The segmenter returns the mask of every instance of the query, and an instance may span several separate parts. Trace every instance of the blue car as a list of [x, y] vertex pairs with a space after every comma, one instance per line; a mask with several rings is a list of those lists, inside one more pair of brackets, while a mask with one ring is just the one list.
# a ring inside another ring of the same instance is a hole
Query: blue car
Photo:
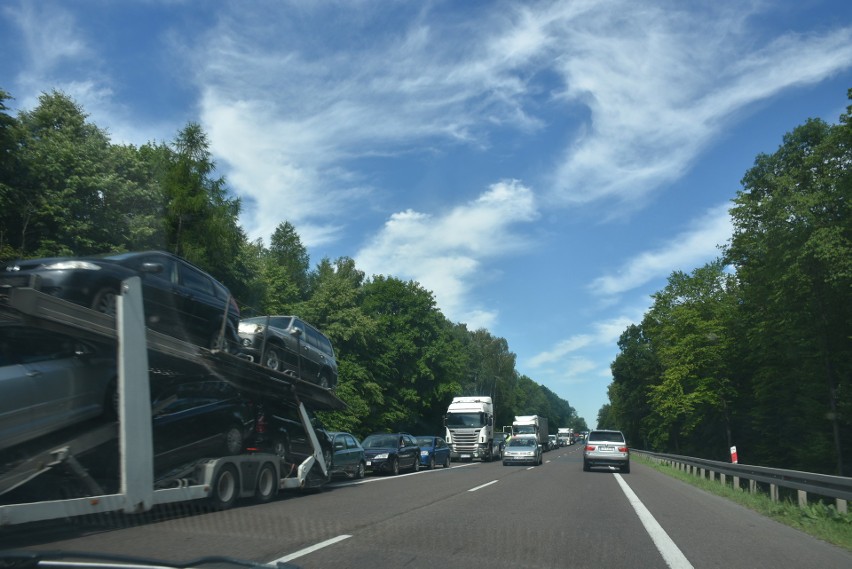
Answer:
[[443, 438], [434, 436], [419, 436], [415, 438], [421, 450], [420, 457], [420, 465], [432, 470], [438, 463], [446, 468], [450, 466], [450, 449]]

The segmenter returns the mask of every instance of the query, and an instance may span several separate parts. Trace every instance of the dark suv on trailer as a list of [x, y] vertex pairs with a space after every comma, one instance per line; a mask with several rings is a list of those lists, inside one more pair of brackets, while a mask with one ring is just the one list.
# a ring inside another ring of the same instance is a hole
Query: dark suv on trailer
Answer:
[[238, 331], [242, 344], [243, 351], [252, 355], [259, 363], [276, 371], [290, 370], [327, 389], [335, 389], [338, 378], [338, 367], [331, 342], [324, 334], [308, 323], [295, 316], [261, 316], [241, 320]]
[[237, 304], [226, 287], [204, 271], [181, 258], [165, 252], [147, 251], [80, 257], [48, 258], [21, 260], [11, 263], [0, 274], [0, 293], [4, 287], [32, 287], [46, 293], [111, 315], [115, 314], [115, 300], [123, 280], [133, 276], [141, 277], [147, 326], [155, 330], [206, 347], [221, 347], [220, 334], [224, 317], [224, 340], [235, 349], [239, 341], [237, 334], [240, 312]]

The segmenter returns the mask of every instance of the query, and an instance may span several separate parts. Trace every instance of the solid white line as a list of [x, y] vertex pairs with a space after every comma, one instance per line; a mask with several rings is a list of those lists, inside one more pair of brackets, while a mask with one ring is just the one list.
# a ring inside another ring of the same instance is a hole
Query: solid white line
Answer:
[[266, 565], [274, 567], [279, 563], [285, 563], [331, 545], [352, 537], [351, 535], [341, 535], [317, 544], [285, 556], [278, 559]]
[[486, 483], [468, 490], [469, 492], [473, 492], [491, 485], [496, 483], [498, 482], [497, 480], [493, 480], [493, 481]]
[[643, 503], [639, 499], [630, 487], [618, 473], [613, 474], [634, 509], [643, 525], [668, 566], [672, 569], [694, 569], [691, 564]]

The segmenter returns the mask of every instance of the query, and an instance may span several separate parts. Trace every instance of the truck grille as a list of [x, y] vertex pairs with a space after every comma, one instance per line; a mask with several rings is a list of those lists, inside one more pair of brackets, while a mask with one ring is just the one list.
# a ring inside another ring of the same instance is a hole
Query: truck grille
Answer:
[[453, 438], [453, 444], [455, 452], [471, 452], [477, 447], [478, 432], [476, 431], [469, 432], [459, 431], [451, 431]]

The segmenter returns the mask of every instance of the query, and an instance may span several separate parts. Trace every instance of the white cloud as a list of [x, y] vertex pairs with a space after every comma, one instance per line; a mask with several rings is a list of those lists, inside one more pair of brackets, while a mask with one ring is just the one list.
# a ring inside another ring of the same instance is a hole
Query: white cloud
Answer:
[[748, 22], [769, 6], [762, 3], [722, 5], [706, 11], [694, 4], [655, 6], [646, 3], [600, 3], [581, 18], [552, 18], [548, 34], [559, 39], [554, 67], [566, 82], [561, 97], [567, 107], [582, 104], [592, 113], [584, 131], [564, 151], [552, 174], [553, 199], [560, 203], [588, 203], [606, 198], [635, 206], [645, 203], [648, 193], [664, 183], [679, 178], [736, 113], [792, 86], [816, 82], [852, 66], [852, 28], [844, 27], [811, 36], [790, 34], [765, 42]]
[[656, 250], [643, 252], [628, 262], [614, 274], [602, 276], [596, 279], [587, 288], [596, 295], [606, 296], [617, 295], [639, 287], [655, 279], [665, 278], [675, 270], [689, 271], [719, 256], [719, 246], [724, 244], [731, 237], [733, 228], [728, 210], [730, 204], [726, 203], [708, 211], [704, 216], [693, 223], [693, 228], [676, 236], [666, 245]]
[[392, 215], [383, 228], [355, 257], [359, 267], [369, 275], [383, 274], [417, 281], [426, 289], [434, 292], [439, 307], [452, 320], [468, 323], [472, 327], [487, 327], [494, 322], [497, 313], [475, 305], [469, 298], [470, 293], [489, 271], [486, 261], [523, 250], [529, 243], [511, 231], [513, 226], [534, 220], [538, 215], [532, 190], [513, 180], [496, 183], [476, 199], [437, 216], [409, 210]]

